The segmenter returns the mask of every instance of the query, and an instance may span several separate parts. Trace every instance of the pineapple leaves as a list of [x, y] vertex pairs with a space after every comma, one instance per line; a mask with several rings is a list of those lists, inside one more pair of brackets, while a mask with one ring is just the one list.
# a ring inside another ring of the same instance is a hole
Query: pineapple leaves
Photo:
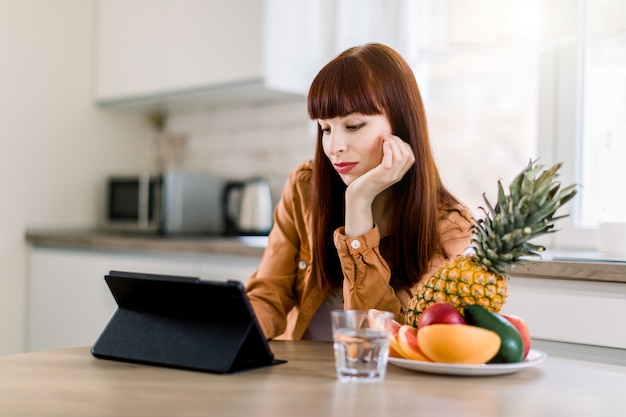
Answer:
[[485, 194], [482, 195], [486, 208], [480, 207], [485, 217], [475, 221], [472, 227], [475, 236], [473, 240], [476, 257], [488, 268], [499, 273], [504, 273], [507, 266], [521, 261], [522, 256], [540, 256], [540, 252], [546, 249], [542, 246], [533, 244], [529, 241], [540, 235], [555, 232], [554, 222], [568, 216], [555, 216], [558, 209], [572, 199], [577, 194], [577, 185], [572, 185], [562, 188], [557, 179], [562, 164], [558, 163], [548, 169], [531, 160], [528, 164], [513, 180], [509, 186], [508, 196], [499, 179], [497, 183], [497, 200], [495, 206], [490, 203]]
[[563, 189], [559, 195], [560, 199], [559, 200], [559, 205], [563, 205], [571, 200], [575, 196], [577, 192], [577, 188], [575, 184], [573, 184]]
[[488, 214], [487, 213], [484, 208], [481, 207], [481, 208], [486, 215], [489, 215], [490, 214], [493, 217], [495, 217], [497, 213], [488, 200], [486, 196], [486, 193], [483, 193], [483, 199], [488, 208], [489, 212], [490, 213]]
[[506, 197], [501, 181], [498, 181], [498, 188], [497, 209], [500, 213], [505, 211], [508, 200]]

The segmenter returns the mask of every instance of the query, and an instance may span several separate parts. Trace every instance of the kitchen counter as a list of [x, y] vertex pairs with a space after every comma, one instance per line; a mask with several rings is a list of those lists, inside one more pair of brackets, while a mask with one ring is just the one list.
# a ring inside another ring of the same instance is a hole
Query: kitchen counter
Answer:
[[548, 353], [547, 360], [534, 367], [525, 368], [511, 374], [492, 376], [453, 376], [414, 372], [389, 364], [385, 381], [361, 384], [339, 382], [335, 375], [332, 344], [327, 342], [285, 341], [271, 341], [270, 346], [278, 359], [286, 359], [288, 363], [227, 375], [210, 374], [96, 359], [90, 354], [88, 346], [0, 357], [0, 414], [16, 416], [155, 416], [300, 416], [434, 416], [498, 417], [615, 416], [626, 410], [626, 398], [623, 394], [626, 378], [626, 367], [568, 359]]
[[[31, 246], [30, 261], [31, 336], [29, 346], [39, 349], [87, 344], [97, 336], [93, 329], [101, 329], [112, 313], [111, 306], [103, 305], [101, 293], [109, 294], [100, 279], [104, 272], [113, 269], [197, 276], [209, 279], [238, 279], [244, 281], [257, 269], [267, 238], [186, 237], [175, 238], [129, 235], [97, 231], [31, 231], [25, 236]], [[567, 351], [590, 346], [622, 350], [626, 349], [626, 334], [615, 331], [611, 320], [598, 321], [597, 317], [623, 317], [626, 305], [626, 262], [599, 260], [592, 254], [545, 253], [543, 260], [517, 266], [510, 273], [506, 312], [524, 317], [531, 330], [532, 338], [567, 343]], [[69, 308], [58, 309], [59, 303], [68, 303], [67, 293], [77, 294], [77, 288], [83, 289], [80, 297], [75, 297], [74, 309], [90, 307], [78, 320]], [[72, 339], [57, 340], [63, 332], [50, 330], [67, 328], [69, 322], [75, 330]], [[92, 317], [90, 321], [83, 318], [88, 315]]]
[[73, 249], [116, 251], [161, 252], [190, 253], [205, 253], [252, 256], [262, 256], [266, 245], [267, 237], [261, 236], [238, 237], [204, 236], [174, 236], [170, 237], [145, 233], [130, 233], [96, 230], [82, 230], [26, 231], [26, 241], [34, 246]]
[[[166, 237], [155, 235], [126, 234], [117, 232], [94, 230], [65, 231], [61, 230], [47, 231], [33, 230], [26, 233], [26, 241], [35, 246], [77, 249], [156, 252], [203, 253], [262, 256], [267, 237]], [[542, 259], [517, 266], [510, 271], [510, 275], [517, 276], [602, 282], [626, 283], [626, 259], [602, 259], [594, 253], [554, 252], [547, 252]]]

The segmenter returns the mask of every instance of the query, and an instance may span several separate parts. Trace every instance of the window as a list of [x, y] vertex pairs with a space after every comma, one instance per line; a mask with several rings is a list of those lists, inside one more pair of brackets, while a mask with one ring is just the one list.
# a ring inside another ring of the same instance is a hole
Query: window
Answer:
[[563, 47], [554, 53], [553, 60], [558, 68], [554, 73], [555, 104], [552, 114], [546, 107], [542, 113], [546, 120], [552, 116], [555, 136], [552, 158], [569, 164], [564, 181], [580, 183], [579, 194], [573, 206], [573, 214], [568, 220], [562, 233], [554, 234], [554, 245], [562, 248], [597, 249], [599, 225], [604, 222], [626, 222], [626, 162], [626, 0], [580, 0], [576, 5], [580, 11], [577, 21], [581, 32], [567, 47]]
[[626, 0], [457, 0], [429, 1], [423, 0], [413, 16], [420, 29], [404, 53], [415, 70], [425, 101], [433, 144], [444, 182], [479, 216], [483, 192], [493, 203], [498, 179], [507, 185], [531, 158], [548, 167], [557, 162], [564, 162], [560, 179], [564, 185], [576, 183], [581, 185], [577, 199], [561, 211], [571, 216], [557, 223], [558, 232], [539, 241], [552, 249], [595, 249], [599, 222], [626, 220], [626, 148]]
[[556, 224], [559, 231], [538, 241], [552, 249], [594, 250], [597, 246], [599, 223], [606, 221], [626, 222], [626, 145], [626, 0], [334, 0], [337, 5], [334, 27], [336, 52], [355, 44], [371, 41], [387, 42], [405, 56], [415, 72], [425, 103], [431, 137], [440, 172], [447, 186], [480, 217], [484, 192], [492, 203], [496, 197], [496, 180], [506, 185], [533, 158], [546, 167], [563, 161], [560, 180], [565, 185], [576, 183], [581, 186], [577, 198], [560, 212], [570, 216]]
[[580, 180], [583, 184], [580, 223], [583, 227], [594, 227], [603, 222], [626, 222], [626, 140], [626, 1], [622, 2], [622, 10], [613, 8], [620, 2], [614, 1], [605, 1], [598, 7], [590, 7], [590, 1], [587, 6], [586, 35], [584, 44], [583, 69], [582, 135], [581, 137], [582, 153]]

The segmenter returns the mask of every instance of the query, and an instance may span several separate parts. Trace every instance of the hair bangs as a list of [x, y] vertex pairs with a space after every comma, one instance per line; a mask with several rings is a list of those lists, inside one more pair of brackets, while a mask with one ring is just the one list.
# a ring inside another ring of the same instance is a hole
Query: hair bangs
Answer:
[[359, 113], [367, 115], [383, 114], [378, 95], [375, 87], [375, 83], [367, 69], [356, 56], [350, 56], [340, 55], [324, 67], [312, 82], [308, 96], [308, 111], [311, 119], [329, 119], [337, 117], [344, 117], [353, 113]]

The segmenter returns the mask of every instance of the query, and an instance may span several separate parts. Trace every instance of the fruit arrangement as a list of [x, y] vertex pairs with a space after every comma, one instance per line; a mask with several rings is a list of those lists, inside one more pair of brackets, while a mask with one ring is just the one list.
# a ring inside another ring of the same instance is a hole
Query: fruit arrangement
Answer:
[[430, 305], [422, 312], [417, 328], [409, 325], [403, 325], [394, 321], [390, 338], [390, 356], [407, 359], [436, 362], [462, 364], [513, 363], [521, 362], [528, 354], [531, 342], [528, 327], [520, 317], [495, 313], [479, 305], [469, 305], [465, 307], [462, 314], [449, 302], [441, 301]]
[[462, 313], [467, 306], [478, 305], [494, 313], [498, 313], [506, 301], [507, 291], [507, 268], [523, 261], [526, 256], [537, 256], [546, 248], [530, 243], [532, 239], [540, 235], [554, 232], [554, 221], [566, 216], [555, 217], [556, 211], [564, 204], [573, 198], [576, 193], [575, 184], [562, 188], [557, 179], [561, 164], [556, 164], [552, 168], [544, 170], [542, 166], [531, 161], [514, 179], [510, 185], [508, 196], [498, 180], [497, 204], [493, 207], [483, 194], [487, 209], [481, 207], [486, 217], [474, 222], [472, 229], [474, 236], [467, 255], [459, 256], [449, 260], [436, 271], [424, 284], [420, 286], [408, 304], [405, 316], [405, 324], [417, 328], [420, 317], [428, 306], [439, 301], [446, 301]]

